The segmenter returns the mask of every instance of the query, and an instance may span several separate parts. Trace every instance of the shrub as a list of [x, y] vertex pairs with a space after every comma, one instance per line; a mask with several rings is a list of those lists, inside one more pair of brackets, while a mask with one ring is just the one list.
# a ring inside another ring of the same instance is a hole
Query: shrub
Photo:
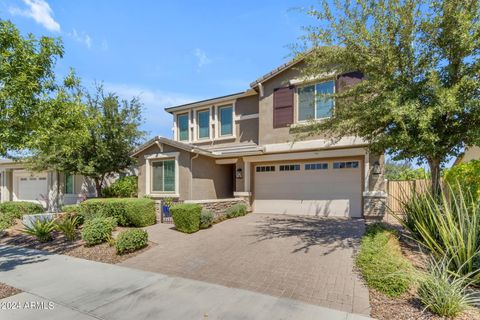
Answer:
[[367, 226], [367, 230], [361, 241], [361, 246], [357, 257], [356, 262], [365, 280], [369, 286], [391, 297], [399, 296], [408, 290], [413, 280], [413, 269], [410, 263], [402, 254], [396, 232], [388, 228], [382, 224], [378, 223]]
[[468, 289], [468, 280], [466, 276], [462, 276], [458, 277], [454, 275], [448, 270], [449, 264], [447, 259], [443, 259], [439, 261], [432, 260], [429, 265], [428, 272], [420, 281], [417, 293], [421, 302], [431, 311], [443, 317], [453, 318], [472, 306], [479, 303], [480, 299]]
[[79, 218], [76, 216], [67, 216], [56, 222], [57, 228], [57, 229], [63, 233], [66, 239], [70, 241], [74, 241], [75, 240], [77, 236], [76, 231], [77, 227], [79, 224]]
[[137, 197], [138, 183], [138, 176], [126, 176], [121, 178], [120, 178], [107, 187], [103, 188], [102, 193], [103, 197], [115, 197], [120, 198]]
[[205, 210], [201, 212], [200, 221], [200, 228], [203, 229], [209, 228], [213, 223], [214, 219], [214, 214], [210, 211], [205, 211]]
[[480, 198], [480, 160], [472, 160], [468, 162], [456, 165], [449, 169], [445, 171], [444, 177], [446, 181], [449, 185], [455, 189], [460, 189], [465, 194], [471, 194], [476, 200]]
[[198, 231], [200, 226], [200, 219], [202, 208], [199, 204], [178, 204], [171, 207], [170, 210], [175, 226], [177, 230], [186, 233], [192, 233]]
[[154, 224], [156, 223], [155, 203], [153, 199], [139, 198], [111, 198], [107, 199], [91, 199], [81, 203], [79, 209], [79, 215], [83, 217], [86, 220], [98, 217], [111, 217], [115, 218], [120, 226], [126, 226], [143, 227]]
[[71, 205], [64, 205], [62, 208], [62, 212], [70, 214], [74, 214], [78, 213], [80, 206], [81, 205], [75, 204]]
[[116, 240], [115, 244], [116, 250], [118, 254], [122, 254], [136, 251], [148, 245], [148, 234], [145, 230], [137, 229], [132, 229], [120, 233]]
[[242, 204], [236, 204], [228, 209], [226, 212], [226, 216], [229, 218], [233, 218], [243, 216], [246, 214], [246, 205]]
[[86, 221], [81, 232], [82, 238], [87, 246], [90, 246], [105, 242], [111, 237], [112, 232], [116, 226], [116, 222], [114, 218], [97, 217]]
[[5, 202], [0, 204], [0, 230], [6, 229], [11, 226], [15, 223], [15, 219], [21, 219], [23, 215], [32, 214], [43, 213], [44, 211], [43, 207], [39, 203], [23, 202], [15, 202], [11, 201], [9, 202]]
[[471, 274], [480, 283], [480, 274], [478, 269], [480, 246], [480, 203], [471, 196], [453, 188], [448, 188], [448, 196], [444, 193], [439, 196], [433, 196], [428, 193], [421, 195], [414, 194], [409, 202], [403, 204], [405, 217], [401, 221], [406, 228], [410, 230], [415, 240], [421, 245], [430, 251], [433, 256], [438, 259], [445, 257], [448, 261], [450, 271], [457, 272], [461, 275]]
[[52, 240], [53, 239], [52, 234], [56, 227], [55, 223], [52, 220], [48, 219], [39, 219], [34, 222], [33, 222], [31, 226], [24, 225], [24, 229], [23, 232], [32, 236], [36, 237], [38, 241], [43, 242], [47, 242]]

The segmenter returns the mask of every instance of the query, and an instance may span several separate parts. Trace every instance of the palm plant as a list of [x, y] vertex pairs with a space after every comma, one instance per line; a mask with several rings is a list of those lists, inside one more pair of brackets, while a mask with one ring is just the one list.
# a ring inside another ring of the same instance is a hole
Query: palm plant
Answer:
[[40, 219], [33, 222], [30, 226], [25, 224], [24, 223], [24, 228], [23, 232], [32, 236], [36, 237], [38, 241], [43, 242], [47, 242], [53, 240], [52, 233], [56, 228], [56, 225], [52, 220], [48, 219]]
[[63, 219], [56, 224], [57, 229], [63, 233], [66, 239], [70, 241], [74, 241], [76, 239], [77, 235], [77, 234], [76, 230], [79, 223], [79, 219], [77, 215], [73, 217], [69, 216]]

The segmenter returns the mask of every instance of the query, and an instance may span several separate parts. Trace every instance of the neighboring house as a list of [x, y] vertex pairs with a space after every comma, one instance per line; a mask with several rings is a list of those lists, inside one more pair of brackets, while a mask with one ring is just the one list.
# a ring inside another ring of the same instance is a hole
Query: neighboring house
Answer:
[[33, 172], [26, 169], [24, 163], [8, 160], [0, 160], [0, 202], [13, 201], [27, 201], [36, 202], [42, 204], [47, 211], [57, 211], [62, 205], [75, 204], [87, 197], [96, 197], [95, 186], [91, 180], [80, 175], [67, 175], [55, 171]]
[[472, 160], [480, 160], [480, 147], [472, 146], [474, 147], [468, 147], [463, 154], [456, 159], [455, 164], [464, 163], [468, 162]]
[[384, 156], [371, 154], [367, 150], [365, 141], [356, 137], [346, 137], [334, 142], [324, 135], [312, 136], [306, 140], [294, 142], [295, 136], [290, 133], [290, 127], [303, 125], [310, 119], [319, 120], [332, 116], [330, 111], [334, 104], [334, 100], [316, 99], [315, 93], [327, 93], [361, 81], [361, 74], [354, 72], [334, 77], [328, 76], [310, 81], [303, 81], [299, 71], [303, 63], [300, 59], [283, 65], [253, 82], [246, 91], [229, 95], [167, 108], [166, 111], [173, 115], [173, 139], [155, 137], [137, 149], [133, 154], [139, 161], [139, 197], [148, 196], [159, 200], [169, 196], [183, 201], [238, 198], [242, 198], [250, 203], [254, 212], [307, 215], [353, 217], [382, 215], [385, 208], [384, 178], [382, 172]]

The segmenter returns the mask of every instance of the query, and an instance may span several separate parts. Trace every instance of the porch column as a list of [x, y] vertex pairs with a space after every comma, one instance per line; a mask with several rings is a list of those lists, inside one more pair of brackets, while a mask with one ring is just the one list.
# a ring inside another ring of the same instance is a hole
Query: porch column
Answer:
[[0, 202], [4, 202], [11, 201], [11, 194], [12, 194], [11, 190], [12, 186], [11, 182], [12, 170], [10, 169], [3, 169], [0, 173]]
[[52, 212], [57, 212], [61, 209], [58, 207], [60, 206], [59, 195], [59, 184], [58, 173], [55, 171], [49, 171], [47, 175], [48, 194], [47, 203], [47, 211]]

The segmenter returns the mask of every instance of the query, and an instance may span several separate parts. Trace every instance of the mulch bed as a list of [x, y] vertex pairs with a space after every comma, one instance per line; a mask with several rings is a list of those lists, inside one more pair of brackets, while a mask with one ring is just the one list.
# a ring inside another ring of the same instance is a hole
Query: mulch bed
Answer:
[[[18, 225], [11, 229], [8, 235], [0, 239], [0, 244], [10, 245], [27, 248], [41, 250], [57, 254], [61, 254], [89, 260], [111, 264], [115, 264], [137, 255], [147, 250], [156, 245], [155, 243], [149, 242], [148, 246], [135, 252], [121, 255], [117, 255], [116, 252], [115, 247], [105, 243], [89, 247], [85, 247], [84, 242], [80, 237], [80, 233], [78, 230], [77, 240], [73, 241], [69, 241], [58, 231], [53, 232], [54, 240], [44, 243], [38, 241], [33, 236], [27, 235], [21, 232], [21, 229]], [[113, 234], [116, 234], [129, 228], [117, 227]]]
[[0, 282], [0, 299], [6, 298], [22, 292], [22, 291], [16, 288], [12, 287]]
[[[397, 298], [391, 298], [373, 289], [369, 288], [369, 292], [371, 309], [371, 317], [381, 320], [441, 320], [445, 318], [432, 313], [423, 306], [420, 301], [415, 295], [414, 289]], [[426, 271], [427, 256], [422, 252], [417, 244], [412, 240], [402, 235], [400, 238], [401, 249], [404, 256], [411, 261], [412, 265], [417, 269], [421, 271]], [[470, 310], [455, 318], [455, 320], [480, 320], [480, 311], [477, 309]]]

